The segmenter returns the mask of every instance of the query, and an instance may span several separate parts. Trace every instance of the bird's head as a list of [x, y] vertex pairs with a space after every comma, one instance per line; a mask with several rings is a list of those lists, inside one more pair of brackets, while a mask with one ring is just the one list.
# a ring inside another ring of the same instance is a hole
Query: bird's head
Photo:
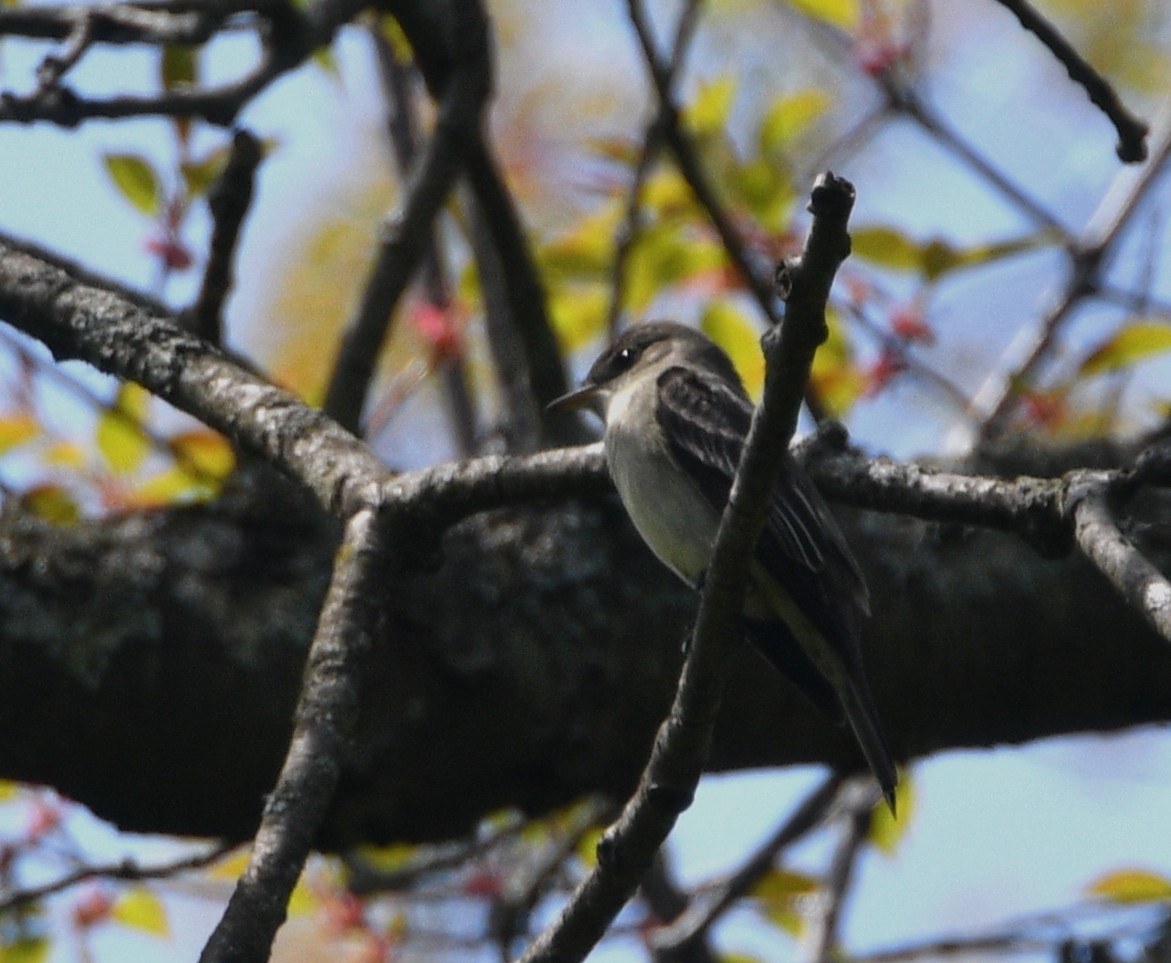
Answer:
[[631, 326], [599, 356], [578, 388], [556, 399], [548, 405], [550, 409], [568, 410], [585, 407], [604, 417], [609, 399], [641, 377], [653, 377], [675, 364], [691, 365], [711, 372], [739, 386], [739, 378], [726, 354], [713, 342], [699, 331], [673, 322], [658, 321]]

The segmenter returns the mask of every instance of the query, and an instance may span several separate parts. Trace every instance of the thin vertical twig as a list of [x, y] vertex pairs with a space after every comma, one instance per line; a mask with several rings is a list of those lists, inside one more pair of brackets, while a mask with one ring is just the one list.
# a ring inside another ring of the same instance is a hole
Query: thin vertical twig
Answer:
[[[410, 64], [402, 62], [377, 21], [373, 19], [366, 27], [372, 41], [387, 105], [387, 127], [399, 174], [405, 176], [411, 169], [418, 154], [419, 124], [416, 114], [414, 74]], [[441, 360], [439, 376], [457, 451], [463, 457], [476, 453], [479, 435], [475, 407], [468, 386], [468, 371], [461, 355]], [[452, 305], [451, 285], [436, 233], [432, 232], [425, 240], [422, 261], [422, 281], [427, 301], [441, 311], [449, 311]]]

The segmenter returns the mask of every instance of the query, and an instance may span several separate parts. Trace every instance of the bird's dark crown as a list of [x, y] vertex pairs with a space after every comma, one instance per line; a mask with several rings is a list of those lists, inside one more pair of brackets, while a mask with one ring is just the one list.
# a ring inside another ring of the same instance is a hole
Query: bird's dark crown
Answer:
[[669, 342], [681, 342], [695, 359], [734, 384], [739, 385], [740, 379], [727, 355], [712, 341], [699, 331], [674, 322], [658, 321], [635, 325], [629, 328], [606, 349], [593, 364], [587, 376], [587, 382], [596, 385], [606, 384], [634, 366], [653, 345]]

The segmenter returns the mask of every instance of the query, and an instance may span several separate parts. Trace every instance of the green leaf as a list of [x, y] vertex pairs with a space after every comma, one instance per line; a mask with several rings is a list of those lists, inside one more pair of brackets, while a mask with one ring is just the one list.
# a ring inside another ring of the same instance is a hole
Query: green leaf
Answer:
[[145, 886], [138, 886], [129, 889], [120, 895], [111, 908], [110, 919], [120, 923], [125, 926], [159, 937], [167, 937], [170, 933], [166, 910], [160, 898]]
[[879, 265], [897, 270], [911, 271], [918, 270], [922, 263], [919, 246], [904, 234], [894, 228], [880, 225], [859, 228], [851, 232], [851, 253], [856, 257]]
[[789, 5], [811, 17], [847, 31], [852, 30], [858, 25], [860, 17], [859, 0], [788, 0]]
[[164, 90], [170, 91], [183, 87], [193, 87], [197, 79], [197, 66], [194, 47], [174, 44], [169, 44], [163, 49], [160, 67], [160, 79]]
[[702, 137], [722, 133], [726, 127], [736, 93], [736, 80], [729, 76], [721, 76], [701, 84], [694, 100], [689, 104], [684, 113], [684, 121], [689, 130], [697, 137]]
[[228, 161], [229, 149], [226, 145], [221, 145], [199, 159], [181, 162], [180, 169], [189, 195], [193, 197], [202, 196], [222, 173]]
[[797, 194], [793, 188], [787, 167], [760, 155], [742, 164], [735, 164], [726, 174], [725, 181], [731, 200], [743, 207], [754, 216], [762, 230], [780, 231], [790, 222]]
[[1171, 351], [1171, 323], [1158, 321], [1139, 321], [1128, 323], [1089, 352], [1079, 367], [1079, 374], [1086, 376], [1119, 370], [1156, 355]]
[[132, 383], [125, 383], [120, 387], [113, 404], [99, 417], [96, 429], [96, 445], [108, 464], [117, 474], [126, 475], [139, 468], [147, 456], [151, 444], [141, 425], [146, 413], [149, 395], [142, 387]]
[[761, 152], [767, 154], [785, 151], [801, 133], [829, 107], [832, 98], [824, 91], [816, 88], [810, 88], [793, 94], [783, 95], [776, 98], [765, 113], [760, 126], [758, 137]]
[[32, 487], [21, 495], [20, 502], [24, 508], [41, 519], [55, 524], [66, 525], [75, 523], [80, 517], [80, 509], [69, 493], [61, 486], [49, 483]]
[[43, 963], [48, 959], [51, 949], [51, 944], [49, 940], [44, 938], [20, 938], [13, 942], [0, 946], [0, 963]]
[[867, 378], [854, 362], [854, 351], [845, 326], [839, 313], [831, 308], [827, 312], [828, 337], [816, 352], [810, 374], [810, 385], [834, 417], [843, 418], [867, 388]]
[[162, 200], [161, 180], [148, 160], [138, 154], [128, 154], [106, 153], [101, 156], [108, 173], [123, 196], [135, 207], [148, 216], [153, 217], [157, 216], [161, 208]]
[[744, 382], [750, 396], [758, 399], [763, 388], [764, 359], [759, 340], [760, 336], [758, 330], [745, 311], [726, 299], [721, 299], [709, 303], [701, 317], [700, 328], [728, 354]]
[[909, 829], [916, 806], [916, 799], [913, 781], [905, 770], [901, 770], [895, 793], [895, 799], [898, 815], [897, 819], [893, 816], [885, 802], [879, 803], [872, 814], [869, 835], [869, 841], [886, 856], [894, 856], [900, 843]]
[[948, 271], [987, 263], [1053, 243], [1055, 235], [1045, 230], [1016, 238], [968, 247], [957, 247], [945, 239], [936, 237], [918, 243], [895, 228], [882, 225], [861, 228], [852, 233], [852, 252], [858, 257], [895, 270], [906, 271], [919, 271], [927, 280], [935, 280]]
[[822, 887], [819, 881], [807, 875], [774, 868], [759, 880], [750, 893], [765, 916], [782, 929], [794, 936], [799, 936], [803, 927], [801, 904], [803, 899], [817, 892]]
[[596, 340], [602, 333], [606, 322], [609, 299], [609, 290], [604, 284], [562, 284], [551, 293], [549, 299], [549, 310], [552, 324], [563, 352], [573, 352]]

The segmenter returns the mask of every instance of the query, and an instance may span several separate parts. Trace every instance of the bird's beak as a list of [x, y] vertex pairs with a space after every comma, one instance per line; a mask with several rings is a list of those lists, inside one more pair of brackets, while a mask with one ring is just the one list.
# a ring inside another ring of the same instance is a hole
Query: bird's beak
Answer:
[[546, 411], [563, 411], [576, 410], [587, 404], [597, 393], [599, 386], [590, 382], [586, 382], [577, 388], [551, 401], [546, 407]]

